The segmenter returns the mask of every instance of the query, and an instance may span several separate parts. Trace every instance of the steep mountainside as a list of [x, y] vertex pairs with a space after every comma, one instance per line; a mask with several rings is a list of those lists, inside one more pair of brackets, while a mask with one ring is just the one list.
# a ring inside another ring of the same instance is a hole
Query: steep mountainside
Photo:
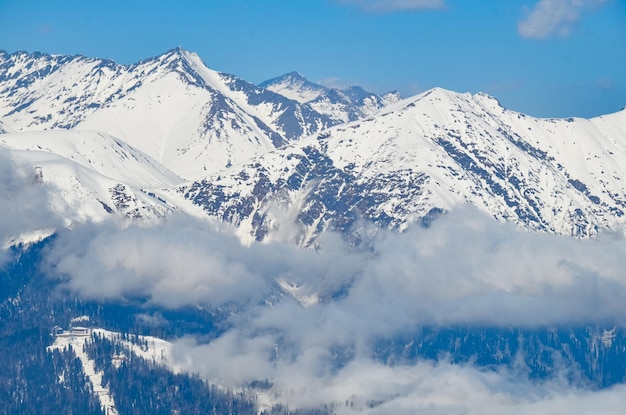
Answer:
[[495, 99], [483, 94], [471, 95], [435, 89], [392, 105], [370, 118], [336, 127], [233, 169], [183, 186], [178, 190], [213, 215], [241, 227], [243, 233], [259, 240], [273, 234], [282, 235], [279, 223], [287, 216], [297, 223], [290, 236], [302, 244], [309, 244], [324, 228], [351, 233], [361, 218], [381, 226], [401, 230], [411, 223], [430, 220], [439, 213], [463, 204], [472, 204], [497, 219], [515, 222], [530, 229], [575, 236], [592, 236], [600, 229], [625, 230], [626, 185], [623, 180], [626, 163], [626, 134], [625, 111], [595, 119], [536, 119], [502, 108]]

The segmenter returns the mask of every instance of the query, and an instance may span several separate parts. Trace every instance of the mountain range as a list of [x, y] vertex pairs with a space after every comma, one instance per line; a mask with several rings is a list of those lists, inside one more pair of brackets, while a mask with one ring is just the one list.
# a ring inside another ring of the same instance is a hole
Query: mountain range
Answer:
[[199, 206], [208, 216], [233, 224], [243, 239], [285, 238], [308, 246], [325, 229], [355, 236], [366, 222], [401, 231], [413, 223], [428, 223], [441, 213], [469, 203], [496, 219], [550, 233], [586, 237], [605, 231], [624, 232], [626, 195], [623, 170], [626, 160], [626, 110], [592, 119], [538, 119], [503, 108], [496, 99], [484, 94], [459, 93], [437, 88], [403, 100], [395, 92], [380, 96], [356, 87], [339, 90], [315, 84], [295, 72], [255, 85], [233, 76], [208, 69], [196, 54], [178, 48], [131, 66], [88, 57], [0, 52], [0, 141], [25, 162], [42, 168], [43, 177], [62, 189], [69, 205], [75, 207], [71, 220], [100, 219], [109, 215], [160, 216], [171, 210], [196, 211]]

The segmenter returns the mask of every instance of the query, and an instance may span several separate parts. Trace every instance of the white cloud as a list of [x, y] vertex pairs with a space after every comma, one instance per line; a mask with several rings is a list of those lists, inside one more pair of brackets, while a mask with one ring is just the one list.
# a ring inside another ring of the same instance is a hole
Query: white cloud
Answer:
[[235, 237], [224, 232], [220, 233], [203, 223], [174, 217], [164, 224], [154, 227], [139, 224], [122, 228], [116, 223], [84, 225], [61, 235], [49, 258], [55, 273], [69, 276], [66, 287], [88, 298], [104, 300], [140, 296], [147, 296], [153, 303], [167, 307], [176, 307], [209, 303], [217, 305], [234, 301], [247, 301], [262, 294], [266, 288], [265, 280], [239, 258], [231, 255], [246, 254], [246, 250]]
[[14, 160], [12, 151], [0, 145], [0, 266], [6, 257], [6, 251], [2, 248], [14, 241], [21, 241], [20, 237], [35, 233], [41, 230], [53, 229], [61, 224], [60, 219], [50, 210], [50, 190], [47, 185], [36, 180], [36, 172], [33, 167]]
[[607, 91], [611, 90], [615, 88], [615, 84], [612, 79], [606, 78], [601, 78], [595, 81], [595, 87], [602, 90]]
[[326, 243], [333, 251], [327, 254], [325, 250], [319, 253], [294, 247], [281, 243], [243, 245], [230, 229], [221, 229], [197, 219], [183, 216], [172, 216], [166, 222], [153, 226], [141, 222], [125, 227], [116, 222], [78, 225], [60, 234], [47, 258], [50, 273], [64, 278], [64, 287], [90, 299], [105, 300], [144, 297], [154, 304], [171, 308], [200, 304], [217, 306], [232, 302], [239, 304], [255, 303], [271, 293], [277, 277], [301, 284], [314, 285], [320, 293], [336, 291], [341, 283], [357, 271], [345, 262], [357, 259], [359, 254], [344, 255], [347, 246], [331, 238], [326, 238]]
[[[590, 322], [619, 321], [626, 312], [626, 245], [622, 236], [604, 236], [597, 240], [580, 240], [523, 231], [509, 224], [500, 224], [470, 208], [447, 214], [427, 229], [415, 227], [402, 234], [384, 232], [365, 250], [354, 250], [331, 234], [322, 239], [318, 250], [299, 249], [280, 243], [242, 245], [233, 235], [188, 218], [175, 218], [155, 227], [133, 226], [122, 228], [114, 224], [89, 225], [58, 236], [47, 257], [52, 270], [63, 275], [67, 287], [86, 297], [113, 300], [120, 297], [146, 297], [150, 303], [170, 307], [236, 302], [238, 311], [229, 318], [226, 331], [208, 344], [199, 344], [193, 339], [181, 339], [174, 345], [174, 363], [223, 385], [240, 386], [251, 380], [268, 379], [273, 381], [272, 398], [299, 408], [333, 403], [337, 414], [485, 413], [490, 414], [577, 413], [619, 414], [626, 402], [624, 385], [598, 392], [573, 388], [562, 375], [541, 384], [528, 380], [523, 364], [496, 371], [442, 361], [390, 366], [372, 359], [372, 345], [378, 339], [410, 333], [419, 325], [521, 327], [543, 327], [562, 324], [583, 325]], [[275, 277], [290, 281], [323, 300], [307, 308], [276, 291]], [[262, 301], [272, 296], [271, 306]]]
[[357, 7], [369, 13], [389, 13], [407, 11], [414, 11], [430, 9], [440, 9], [445, 7], [445, 0], [336, 0], [341, 4], [349, 5]]
[[444, 359], [437, 362], [423, 360], [412, 365], [387, 365], [359, 356], [337, 371], [326, 370], [320, 360], [329, 358], [318, 349], [309, 349], [294, 360], [273, 360], [275, 351], [270, 338], [256, 338], [244, 344], [228, 335], [208, 345], [198, 345], [188, 340], [178, 342], [173, 349], [178, 367], [186, 367], [220, 382], [243, 381], [250, 379], [270, 379], [274, 385], [267, 393], [272, 401], [277, 401], [295, 408], [328, 406], [333, 413], [342, 415], [363, 414], [381, 415], [394, 414], [512, 414], [523, 415], [557, 413], [614, 415], [621, 414], [626, 403], [626, 386], [619, 385], [610, 389], [595, 391], [571, 386], [558, 379], [534, 383], [512, 370], [482, 370], [470, 364], [451, 364]]
[[532, 10], [528, 11], [524, 19], [519, 22], [518, 27], [518, 33], [525, 38], [540, 39], [544, 39], [552, 37], [567, 37], [570, 33], [573, 25], [577, 23], [580, 19], [582, 14], [601, 6], [609, 1], [607, 0], [541, 0], [537, 2]]
[[[66, 286], [87, 298], [147, 297], [152, 303], [169, 307], [204, 304], [219, 305], [230, 302], [254, 305], [276, 290], [276, 278], [300, 287], [303, 294], [316, 296], [329, 301], [304, 310], [295, 302], [284, 302], [258, 312], [254, 322], [259, 328], [284, 329], [308, 337], [306, 324], [292, 325], [290, 318], [296, 313], [303, 322], [316, 326], [316, 338], [327, 334], [337, 340], [337, 331], [348, 340], [393, 334], [410, 324], [486, 324], [498, 326], [541, 326], [547, 324], [583, 323], [600, 320], [617, 320], [626, 313], [626, 277], [622, 272], [626, 265], [626, 245], [621, 237], [606, 236], [597, 240], [582, 241], [564, 237], [522, 231], [509, 224], [500, 224], [470, 208], [450, 213], [427, 229], [415, 227], [402, 234], [382, 232], [369, 249], [362, 251], [352, 249], [339, 238], [329, 235], [320, 240], [321, 247], [316, 251], [298, 248], [279, 242], [243, 246], [233, 234], [214, 229], [191, 218], [173, 218], [164, 224], [151, 227], [137, 225], [121, 228], [117, 224], [89, 225], [66, 232], [58, 238], [48, 258], [52, 271], [67, 277]], [[336, 300], [329, 299], [341, 291]]]

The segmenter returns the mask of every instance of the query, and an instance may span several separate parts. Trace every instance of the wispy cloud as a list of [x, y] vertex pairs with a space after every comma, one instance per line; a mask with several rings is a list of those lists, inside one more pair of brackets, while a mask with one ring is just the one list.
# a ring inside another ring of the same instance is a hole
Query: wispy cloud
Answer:
[[317, 81], [317, 83], [324, 86], [329, 88], [342, 89], [346, 88], [350, 85], [349, 84], [337, 77], [329, 77]]
[[445, 0], [335, 0], [340, 4], [348, 5], [357, 7], [369, 13], [387, 13], [433, 9], [441, 9], [445, 7]]
[[32, 166], [15, 159], [12, 151], [0, 146], [0, 206], [0, 266], [6, 253], [2, 248], [13, 241], [18, 240], [22, 236], [44, 229], [55, 228], [61, 224], [61, 219], [50, 210], [51, 199], [49, 189], [47, 185], [36, 180], [36, 172]]
[[378, 415], [397, 414], [516, 414], [520, 415], [558, 413], [617, 415], [622, 413], [626, 400], [626, 387], [622, 384], [608, 390], [592, 391], [572, 386], [558, 379], [535, 383], [514, 370], [482, 370], [470, 364], [452, 364], [443, 359], [437, 362], [421, 361], [411, 365], [387, 365], [359, 355], [338, 371], [328, 370], [321, 361], [330, 357], [316, 348], [308, 349], [294, 359], [276, 358], [281, 353], [271, 339], [266, 337], [242, 341], [229, 334], [208, 345], [199, 345], [187, 340], [176, 343], [173, 349], [177, 365], [190, 368], [211, 380], [230, 382], [234, 379], [271, 379], [273, 386], [267, 395], [294, 408], [328, 406], [339, 414], [374, 414]]
[[570, 35], [572, 28], [581, 18], [583, 14], [595, 9], [607, 3], [610, 0], [539, 0], [531, 10], [527, 11], [524, 19], [519, 22], [518, 27], [518, 32], [522, 37], [534, 39], [544, 39], [554, 37], [566, 37]]

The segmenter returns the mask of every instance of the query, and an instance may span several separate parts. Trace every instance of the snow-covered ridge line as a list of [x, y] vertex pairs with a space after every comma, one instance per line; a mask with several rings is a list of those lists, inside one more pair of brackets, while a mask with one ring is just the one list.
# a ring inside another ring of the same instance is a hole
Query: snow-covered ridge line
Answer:
[[13, 247], [21, 246], [22, 250], [33, 244], [35, 244], [53, 235], [56, 231], [53, 227], [48, 229], [39, 229], [31, 231], [25, 232], [21, 234], [7, 238], [2, 246], [3, 251]]
[[[77, 128], [104, 132], [120, 139], [150, 156], [178, 175], [190, 179], [243, 162], [332, 125], [355, 118], [360, 112], [352, 104], [335, 106], [331, 113], [290, 99], [227, 74], [208, 69], [197, 54], [176, 48], [156, 57], [144, 60], [134, 65], [119, 65], [112, 61], [76, 56], [16, 53], [0, 53], [0, 119], [11, 131], [34, 131]], [[375, 99], [369, 105], [380, 106], [383, 101]]]
[[55, 131], [45, 131], [3, 134], [0, 138], [0, 143], [5, 145], [14, 150], [49, 152], [58, 155], [76, 162], [83, 166], [97, 171], [113, 180], [117, 180], [137, 188], [146, 188], [150, 189], [168, 187], [181, 183], [183, 180], [149, 156], [118, 139], [107, 134], [94, 131], [69, 130], [57, 130]]
[[347, 122], [366, 117], [375, 113], [382, 108], [401, 99], [398, 92], [389, 92], [381, 96], [367, 91], [357, 86], [351, 86], [343, 89], [331, 88], [311, 82], [298, 72], [292, 72], [259, 84], [259, 86], [279, 94], [287, 98], [309, 106], [315, 110], [341, 122]]
[[47, 218], [41, 223], [32, 223], [26, 229], [13, 230], [0, 243], [5, 248], [20, 244], [30, 244], [39, 241], [60, 229], [71, 228], [77, 223], [98, 222], [109, 220], [128, 222], [140, 220], [146, 222], [159, 221], [174, 212], [186, 212], [198, 217], [197, 208], [178, 196], [165, 194], [162, 189], [168, 189], [181, 183], [182, 179], [170, 171], [154, 159], [120, 140], [104, 133], [72, 129], [4, 134], [0, 135], [0, 150], [5, 161], [5, 167], [16, 171], [8, 177], [8, 183], [19, 182], [18, 189], [13, 185], [9, 186], [10, 193], [27, 199], [17, 203], [31, 204], [36, 217]]

